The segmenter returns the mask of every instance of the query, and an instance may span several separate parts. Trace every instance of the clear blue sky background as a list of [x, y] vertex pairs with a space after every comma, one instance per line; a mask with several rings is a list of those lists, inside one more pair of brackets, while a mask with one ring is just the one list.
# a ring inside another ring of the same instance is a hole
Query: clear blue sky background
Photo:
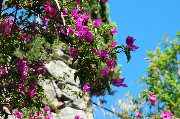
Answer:
[[[105, 107], [111, 109], [111, 106], [115, 104], [118, 98], [124, 97], [124, 94], [129, 91], [135, 97], [141, 89], [140, 84], [134, 83], [138, 79], [146, 74], [146, 68], [148, 67], [148, 63], [143, 59], [147, 57], [146, 51], [155, 49], [158, 43], [163, 41], [163, 35], [168, 34], [170, 39], [175, 39], [176, 37], [175, 35], [177, 31], [180, 31], [180, 0], [109, 0], [108, 4], [109, 6], [109, 11], [112, 22], [116, 22], [118, 31], [116, 37], [118, 44], [125, 44], [125, 40], [128, 35], [132, 36], [136, 39], [135, 44], [140, 48], [135, 52], [131, 53], [132, 58], [130, 62], [126, 64], [126, 58], [124, 54], [118, 55], [118, 64], [122, 66], [122, 75], [125, 79], [125, 82], [128, 86], [128, 88], [119, 87], [121, 88], [111, 87], [114, 89], [119, 91], [113, 96], [105, 96], [104, 98], [108, 101], [107, 104], [102, 105]], [[115, 115], [111, 117], [107, 115], [104, 115], [102, 111], [97, 108], [95, 110], [95, 119], [116, 119]], [[98, 101], [95, 96], [92, 101]], [[98, 97], [98, 99], [102, 99], [103, 97]]]

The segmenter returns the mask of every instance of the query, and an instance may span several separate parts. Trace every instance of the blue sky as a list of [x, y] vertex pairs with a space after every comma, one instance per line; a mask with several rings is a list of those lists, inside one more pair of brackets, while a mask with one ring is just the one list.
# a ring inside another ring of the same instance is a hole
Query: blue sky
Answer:
[[[147, 57], [146, 51], [150, 50], [154, 50], [159, 42], [163, 42], [163, 35], [167, 33], [170, 39], [175, 39], [176, 37], [175, 35], [177, 31], [180, 31], [180, 1], [178, 0], [140, 0], [109, 0], [108, 4], [109, 6], [109, 10], [111, 21], [117, 24], [118, 33], [116, 37], [118, 44], [125, 44], [125, 40], [128, 35], [132, 36], [136, 39], [135, 44], [140, 48], [136, 51], [131, 53], [132, 58], [130, 62], [126, 64], [126, 58], [124, 54], [118, 54], [118, 64], [122, 66], [122, 77], [125, 77], [125, 82], [128, 86], [128, 88], [119, 87], [121, 88], [111, 87], [114, 89], [120, 91], [113, 96], [105, 96], [104, 98], [108, 101], [107, 104], [103, 105], [105, 107], [111, 109], [111, 106], [115, 104], [118, 98], [122, 98], [126, 92], [130, 92], [135, 97], [141, 89], [139, 84], [135, 83], [135, 81], [146, 74], [146, 68], [148, 67], [148, 63], [143, 59]], [[115, 119], [115, 115], [110, 118], [107, 114], [105, 117], [100, 110], [96, 110], [95, 119]], [[93, 98], [93, 102], [97, 100], [96, 98]], [[98, 99], [102, 99], [104, 97], [98, 97]]]
[[[98, 99], [106, 98], [108, 104], [102, 105], [105, 107], [111, 109], [111, 106], [116, 104], [117, 99], [124, 97], [126, 92], [130, 92], [135, 97], [140, 90], [140, 84], [135, 83], [135, 81], [146, 74], [146, 68], [148, 67], [148, 63], [143, 59], [147, 57], [146, 51], [155, 49], [158, 43], [163, 41], [163, 35], [168, 33], [170, 39], [174, 39], [177, 31], [180, 31], [180, 0], [109, 0], [108, 4], [109, 6], [109, 10], [111, 21], [117, 24], [118, 33], [116, 37], [118, 44], [125, 44], [125, 40], [128, 35], [132, 36], [136, 39], [135, 44], [140, 48], [136, 51], [131, 53], [132, 59], [128, 64], [124, 54], [118, 54], [118, 64], [122, 66], [122, 75], [125, 79], [125, 83], [129, 86], [127, 88], [119, 87], [120, 88], [113, 87], [111, 88], [119, 91], [113, 96], [98, 97]], [[97, 108], [95, 112], [95, 119], [117, 119], [113, 115], [112, 118], [108, 115], [104, 115], [102, 111]], [[98, 100], [94, 97], [93, 100], [95, 102]]]

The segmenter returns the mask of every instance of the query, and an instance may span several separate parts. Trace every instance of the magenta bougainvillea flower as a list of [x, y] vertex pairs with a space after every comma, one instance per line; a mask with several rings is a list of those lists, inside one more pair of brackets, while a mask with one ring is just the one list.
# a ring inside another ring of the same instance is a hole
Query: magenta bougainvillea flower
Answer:
[[44, 63], [39, 61], [38, 63], [37, 61], [37, 66], [36, 75], [44, 74], [46, 71], [45, 66], [44, 68]]
[[31, 36], [32, 35], [27, 34], [25, 34], [20, 37], [24, 42], [28, 42], [30, 40]]
[[15, 19], [6, 17], [5, 20], [7, 24], [5, 25], [10, 26], [14, 25], [13, 24], [13, 20]]
[[70, 26], [67, 30], [68, 35], [69, 34], [73, 34], [74, 32], [74, 30], [72, 26]]
[[88, 31], [89, 30], [89, 26], [83, 26], [83, 30], [86, 31]]
[[156, 95], [155, 97], [154, 92], [150, 94], [150, 99], [149, 99], [151, 103], [151, 104], [155, 105], [156, 103]]
[[0, 76], [6, 75], [8, 72], [6, 68], [0, 68]]
[[71, 15], [74, 17], [78, 15], [78, 12], [75, 8], [73, 11], [72, 9]]
[[[11, 33], [11, 31], [13, 23], [13, 21], [14, 19], [6, 17], [5, 19], [5, 23], [0, 23], [0, 33], [4, 33], [3, 32], [5, 33], [2, 35], [7, 36]], [[16, 24], [14, 24], [14, 26], [13, 31], [19, 30], [18, 29], [18, 28]]]
[[21, 91], [25, 91], [26, 89], [26, 87], [23, 81], [22, 83], [20, 83], [18, 84], [19, 88]]
[[72, 47], [70, 49], [70, 57], [74, 59], [76, 59], [78, 54], [78, 50], [76, 48]]
[[107, 59], [107, 66], [110, 68], [114, 68], [115, 64], [115, 60]]
[[142, 117], [141, 113], [137, 112], [136, 115], [136, 117], [141, 118]]
[[36, 91], [35, 89], [29, 89], [27, 92], [27, 96], [28, 98], [32, 98], [34, 95]]
[[78, 0], [77, 1], [78, 6], [80, 6], [81, 2], [82, 1]]
[[47, 115], [44, 119], [54, 119], [52, 114], [51, 113]]
[[49, 12], [49, 16], [53, 17], [54, 16], [55, 16], [57, 12], [55, 8], [51, 8], [51, 10]]
[[71, 14], [74, 18], [75, 20], [79, 18], [78, 10], [74, 9], [76, 10], [72, 10]]
[[83, 29], [82, 31], [78, 31], [76, 34], [82, 41], [84, 38], [85, 31]]
[[37, 112], [36, 111], [35, 116], [39, 118], [43, 118], [43, 113], [41, 112]]
[[47, 12], [51, 9], [50, 5], [50, 1], [47, 1], [44, 5], [43, 3], [44, 12]]
[[56, 34], [58, 35], [62, 32], [56, 29]]
[[102, 2], [108, 2], [108, 0], [102, 0]]
[[22, 119], [23, 114], [22, 116], [22, 114], [23, 113], [18, 110], [17, 110], [12, 114], [16, 117], [14, 118], [21, 119]]
[[127, 87], [127, 85], [125, 84], [123, 84], [125, 78], [117, 78], [112, 80], [112, 85], [113, 85], [117, 87], [124, 86], [122, 87]]
[[171, 113], [166, 110], [164, 110], [161, 116], [162, 119], [172, 119], [173, 114]]
[[43, 25], [47, 25], [45, 24], [47, 23], [51, 20], [50, 19], [46, 17], [45, 16], [42, 20]]
[[76, 25], [76, 29], [79, 31], [83, 29], [83, 27], [82, 22], [77, 22]]
[[76, 114], [74, 118], [75, 119], [83, 119], [80, 115]]
[[45, 106], [44, 109], [44, 111], [45, 113], [50, 112], [50, 107], [49, 106]]
[[85, 84], [83, 87], [83, 91], [85, 92], [89, 92], [90, 88], [89, 86]]
[[140, 47], [137, 47], [137, 46], [133, 44], [135, 40], [133, 37], [128, 36], [126, 39], [127, 48], [128, 48], [132, 51], [134, 51]]
[[91, 16], [87, 13], [86, 13], [81, 16], [83, 21], [88, 21], [90, 17]]
[[109, 31], [111, 35], [112, 34], [113, 35], [118, 33], [116, 28], [114, 28]]
[[44, 12], [48, 13], [48, 15], [52, 17], [56, 15], [57, 12], [56, 9], [51, 7], [50, 5], [50, 1], [47, 1], [44, 5], [43, 3]]
[[46, 30], [47, 27], [46, 26], [42, 26], [42, 29], [45, 30]]
[[108, 50], [109, 49], [102, 49], [104, 50], [100, 50], [96, 52], [96, 56], [97, 55], [102, 58], [108, 58], [109, 57]]
[[36, 93], [36, 89], [37, 81], [30, 81], [30, 83], [29, 88], [27, 92], [27, 96], [28, 98], [32, 98], [35, 94]]
[[44, 12], [49, 12], [51, 8], [50, 5], [50, 1], [47, 1], [44, 5], [43, 3]]
[[67, 15], [68, 14], [68, 10], [66, 9], [64, 9], [61, 11], [63, 15]]
[[90, 43], [91, 42], [94, 40], [94, 37], [91, 32], [88, 31], [84, 33], [84, 40]]
[[101, 24], [102, 21], [99, 17], [97, 20], [96, 18], [93, 22], [93, 25], [98, 26]]
[[111, 42], [110, 47], [113, 48], [117, 45], [117, 42]]
[[27, 64], [27, 59], [25, 58], [21, 59], [23, 60], [16, 59], [15, 61], [15, 65], [18, 72], [21, 78], [26, 79], [27, 73], [27, 67], [28, 69], [26, 62]]
[[64, 34], [65, 35], [67, 35], [67, 29], [63, 28], [62, 27], [60, 32]]
[[103, 77], [107, 77], [110, 73], [108, 66], [107, 66], [103, 68], [101, 72], [102, 76]]
[[30, 22], [30, 25], [35, 28], [36, 26], [35, 22]]
[[35, 116], [33, 115], [29, 117], [31, 118], [29, 119], [35, 119]]
[[43, 74], [47, 71], [46, 70], [44, 66], [43, 62], [38, 61], [36, 64], [30, 64], [29, 63], [28, 68], [30, 72], [28, 73], [33, 74], [34, 74], [38, 75]]

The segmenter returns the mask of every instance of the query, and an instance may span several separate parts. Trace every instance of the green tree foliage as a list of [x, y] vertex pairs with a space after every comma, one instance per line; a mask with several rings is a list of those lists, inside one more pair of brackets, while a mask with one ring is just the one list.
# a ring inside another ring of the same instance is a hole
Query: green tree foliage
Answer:
[[159, 100], [158, 106], [159, 104], [160, 109], [164, 109], [168, 110], [176, 116], [179, 117], [180, 115], [180, 98], [179, 100], [180, 94], [180, 41], [179, 36], [176, 40], [170, 41], [166, 34], [164, 37], [166, 41], [165, 43], [162, 43], [162, 45], [157, 47], [155, 51], [151, 51], [147, 52], [147, 53], [149, 57], [147, 60], [150, 62], [149, 68], [147, 70], [148, 76], [141, 79], [140, 81], [146, 82], [148, 86], [149, 91], [154, 92], [157, 96], [158, 102]]
[[[131, 96], [130, 93], [127, 93], [127, 98], [131, 103], [131, 108], [128, 108], [128, 110], [120, 109], [121, 110], [116, 110], [118, 114], [118, 116], [122, 117], [131, 118], [138, 118], [137, 115], [138, 113], [142, 114], [141, 118], [155, 118], [159, 119], [160, 118], [166, 119], [165, 117], [163, 118], [163, 111], [166, 110], [174, 115], [175, 118], [180, 117], [180, 85], [180, 36], [178, 32], [177, 34], [177, 38], [174, 40], [169, 40], [168, 36], [166, 35], [164, 36], [165, 42], [161, 43], [157, 46], [156, 50], [147, 52], [148, 58], [144, 58], [149, 62], [149, 65], [147, 69], [147, 76], [142, 77], [137, 81], [142, 84], [143, 84], [143, 86], [144, 90], [139, 93], [137, 97], [137, 98]], [[152, 104], [150, 100], [152, 92], [155, 96], [155, 104]], [[125, 105], [128, 106], [127, 102]]]

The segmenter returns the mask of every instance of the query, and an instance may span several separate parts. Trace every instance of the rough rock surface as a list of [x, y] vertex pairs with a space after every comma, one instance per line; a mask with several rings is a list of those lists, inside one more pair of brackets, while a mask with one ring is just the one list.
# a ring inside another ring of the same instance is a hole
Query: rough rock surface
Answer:
[[[89, 94], [86, 93], [83, 98], [77, 98], [77, 96], [72, 92], [75, 91], [81, 91], [80, 87], [79, 89], [80, 82], [78, 78], [77, 78], [75, 82], [74, 78], [74, 74], [75, 70], [71, 68], [65, 63], [61, 60], [53, 60], [46, 64], [45, 65], [45, 66], [50, 75], [55, 78], [53, 80], [47, 79], [45, 81], [39, 82], [42, 87], [44, 88], [44, 92], [48, 100], [49, 101], [44, 100], [45, 105], [46, 104], [49, 104], [50, 106], [56, 113], [51, 112], [53, 113], [54, 119], [74, 119], [74, 118], [76, 114], [80, 115], [84, 119], [94, 119], [92, 105], [90, 102], [91, 99], [90, 98]], [[9, 115], [8, 118], [9, 119], [15, 119], [13, 115]], [[61, 54], [60, 52], [59, 56], [61, 55], [63, 56], [62, 52]], [[0, 117], [1, 118], [3, 119], [5, 117]], [[12, 113], [14, 111], [13, 109]]]
[[[43, 85], [44, 90], [45, 88], [45, 93], [53, 106], [59, 110], [59, 116], [58, 114], [56, 118], [59, 119], [74, 119], [74, 116], [77, 114], [81, 115], [84, 119], [93, 119], [92, 106], [90, 102], [89, 103], [90, 99], [88, 94], [85, 95], [84, 98], [77, 98], [77, 96], [71, 91], [81, 91], [81, 89], [79, 87], [80, 82], [77, 78], [75, 83], [74, 78], [74, 74], [75, 70], [73, 69], [72, 69], [62, 61], [58, 60], [54, 60], [52, 61], [51, 61], [47, 64], [45, 66], [49, 73], [55, 78], [55, 82], [50, 80], [48, 81], [52, 83], [48, 83], [45, 85]], [[42, 82], [45, 83], [47, 82]]]

